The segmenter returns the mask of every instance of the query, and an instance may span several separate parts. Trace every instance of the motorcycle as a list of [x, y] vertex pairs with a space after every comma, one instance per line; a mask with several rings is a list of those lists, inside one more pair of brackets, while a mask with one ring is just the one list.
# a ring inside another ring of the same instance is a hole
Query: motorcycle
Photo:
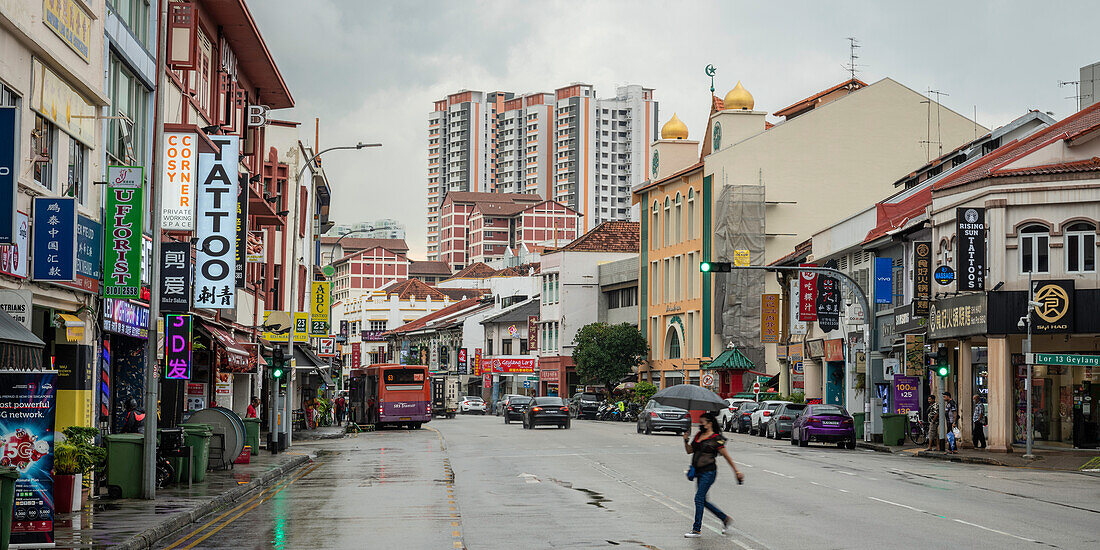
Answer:
[[626, 412], [623, 419], [624, 422], [637, 422], [641, 408], [641, 406], [637, 403], [630, 403], [627, 407]]

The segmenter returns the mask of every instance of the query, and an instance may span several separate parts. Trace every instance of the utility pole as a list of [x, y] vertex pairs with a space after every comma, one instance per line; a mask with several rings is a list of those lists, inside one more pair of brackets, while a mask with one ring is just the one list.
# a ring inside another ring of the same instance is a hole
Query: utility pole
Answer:
[[1027, 331], [1027, 338], [1024, 352], [1027, 366], [1027, 376], [1025, 384], [1026, 398], [1026, 446], [1025, 459], [1034, 459], [1032, 451], [1034, 433], [1033, 420], [1033, 394], [1032, 387], [1033, 367], [1032, 334], [1032, 312], [1036, 304], [1034, 297], [1034, 288], [1032, 280], [1032, 270], [1028, 272], [1028, 304], [1026, 317]]
[[158, 394], [158, 377], [159, 363], [157, 355], [159, 324], [161, 225], [160, 208], [161, 204], [162, 170], [157, 159], [162, 150], [164, 134], [165, 98], [159, 83], [166, 73], [166, 52], [167, 0], [157, 0], [157, 37], [156, 88], [155, 134], [153, 148], [153, 182], [150, 203], [152, 227], [152, 250], [149, 260], [150, 289], [151, 293], [148, 336], [146, 344], [144, 405], [145, 410], [142, 470], [142, 499], [154, 499], [156, 491], [156, 452], [159, 403]]

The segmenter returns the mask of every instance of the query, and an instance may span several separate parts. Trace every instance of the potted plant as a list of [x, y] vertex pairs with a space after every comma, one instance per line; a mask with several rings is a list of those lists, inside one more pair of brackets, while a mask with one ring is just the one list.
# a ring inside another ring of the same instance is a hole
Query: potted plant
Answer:
[[94, 440], [99, 431], [94, 428], [77, 426], [71, 426], [61, 430], [65, 440], [57, 442], [54, 447], [54, 496], [57, 512], [80, 511], [87, 492], [84, 487], [84, 477], [104, 464], [106, 459], [106, 450], [95, 445]]

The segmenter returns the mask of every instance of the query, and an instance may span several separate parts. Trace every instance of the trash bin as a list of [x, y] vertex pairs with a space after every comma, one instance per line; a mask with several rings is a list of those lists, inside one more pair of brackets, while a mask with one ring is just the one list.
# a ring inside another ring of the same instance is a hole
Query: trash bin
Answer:
[[854, 424], [856, 441], [863, 440], [864, 436], [864, 429], [865, 413], [863, 412], [852, 413]]
[[142, 488], [143, 455], [144, 435], [140, 434], [126, 433], [122, 434], [112, 434], [104, 436], [107, 445], [107, 479], [108, 491], [111, 496], [118, 498], [135, 498], [140, 496]]
[[21, 474], [14, 468], [10, 467], [4, 467], [0, 469], [0, 550], [7, 550], [9, 546], [14, 503], [14, 492], [15, 484]]
[[882, 414], [883, 428], [883, 443], [892, 446], [896, 445], [899, 446], [904, 444], [906, 430], [906, 426], [908, 422], [908, 414]]
[[258, 454], [259, 450], [260, 418], [243, 418], [246, 433], [245, 444], [251, 447], [251, 454], [254, 455]]
[[205, 424], [185, 424], [178, 424], [178, 426], [184, 428], [185, 436], [185, 444], [191, 446], [194, 459], [194, 464], [192, 468], [192, 482], [204, 482], [209, 460], [209, 451], [210, 439], [213, 433], [209, 425]]
[[[159, 444], [158, 442], [159, 452], [168, 455], [172, 455], [179, 451], [182, 445], [186, 445], [184, 440], [182, 428], [158, 428]], [[167, 459], [173, 468], [173, 472], [168, 479], [169, 483], [178, 484], [183, 478], [183, 473], [186, 468], [186, 456], [181, 457], [177, 456], [169, 456]]]

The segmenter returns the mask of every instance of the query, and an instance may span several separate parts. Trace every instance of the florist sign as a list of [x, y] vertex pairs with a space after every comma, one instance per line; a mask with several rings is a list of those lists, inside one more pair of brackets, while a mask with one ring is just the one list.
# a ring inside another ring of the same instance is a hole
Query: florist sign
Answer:
[[103, 296], [109, 298], [136, 299], [140, 298], [141, 283], [140, 276], [142, 242], [143, 172], [142, 167], [126, 166], [110, 166], [108, 170], [108, 190], [104, 255], [104, 277]]

